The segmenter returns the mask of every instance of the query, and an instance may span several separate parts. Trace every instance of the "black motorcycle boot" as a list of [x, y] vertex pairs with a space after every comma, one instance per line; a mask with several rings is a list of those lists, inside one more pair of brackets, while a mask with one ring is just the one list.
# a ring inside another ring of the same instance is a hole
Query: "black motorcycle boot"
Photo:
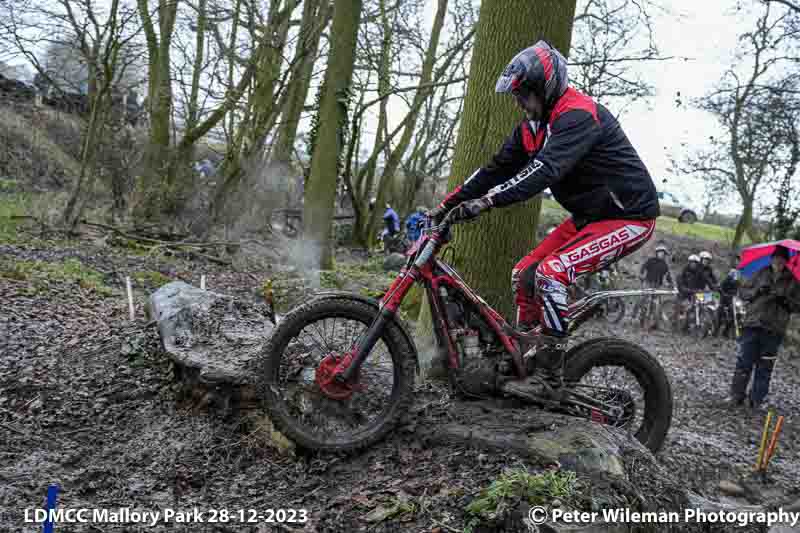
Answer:
[[727, 397], [727, 402], [733, 406], [739, 406], [743, 404], [746, 397], [746, 389], [751, 376], [749, 370], [737, 369], [734, 373], [731, 384], [728, 399]]
[[542, 334], [539, 339], [536, 349], [534, 363], [541, 376], [546, 379], [551, 386], [555, 387], [559, 387], [563, 384], [564, 364], [567, 345], [568, 337]]

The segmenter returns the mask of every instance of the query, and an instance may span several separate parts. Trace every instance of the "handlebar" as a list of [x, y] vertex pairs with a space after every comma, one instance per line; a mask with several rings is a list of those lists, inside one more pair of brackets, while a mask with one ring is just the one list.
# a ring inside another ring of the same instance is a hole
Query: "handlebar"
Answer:
[[429, 234], [434, 232], [445, 235], [452, 225], [458, 224], [460, 222], [451, 220], [451, 218], [455, 210], [453, 208], [437, 225], [433, 225], [433, 218], [427, 214], [425, 215], [426, 219], [426, 225], [422, 231]]

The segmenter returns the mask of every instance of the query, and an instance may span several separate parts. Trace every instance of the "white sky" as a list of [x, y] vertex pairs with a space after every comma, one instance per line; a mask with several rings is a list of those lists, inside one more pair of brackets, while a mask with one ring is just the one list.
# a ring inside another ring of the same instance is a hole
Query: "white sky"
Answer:
[[[718, 135], [719, 127], [712, 116], [691, 107], [690, 100], [707, 94], [720, 79], [725, 69], [729, 66], [739, 33], [747, 30], [747, 20], [741, 15], [731, 15], [732, 0], [671, 0], [665, 3], [674, 14], [659, 14], [655, 19], [655, 40], [663, 56], [690, 57], [694, 59], [688, 61], [681, 59], [645, 64], [638, 67], [644, 78], [655, 87], [655, 96], [647, 101], [634, 104], [621, 118], [622, 126], [647, 165], [658, 187], [682, 195], [699, 209], [702, 203], [703, 186], [696, 179], [669, 175], [669, 156], [678, 157], [683, 150], [705, 145], [710, 135]], [[684, 105], [678, 106], [675, 101], [679, 90]], [[658, 183], [666, 178], [668, 183]]]

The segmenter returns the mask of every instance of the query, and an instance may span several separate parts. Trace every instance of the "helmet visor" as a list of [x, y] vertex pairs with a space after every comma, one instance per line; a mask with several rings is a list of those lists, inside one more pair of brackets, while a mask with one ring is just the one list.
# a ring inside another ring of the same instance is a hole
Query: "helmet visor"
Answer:
[[519, 87], [518, 75], [514, 73], [505, 74], [508, 72], [508, 68], [498, 79], [495, 88], [496, 93], [501, 93], [503, 94], [510, 93]]
[[526, 73], [533, 65], [536, 57], [532, 47], [519, 52], [508, 64], [496, 82], [495, 91], [498, 93], [509, 93], [513, 90], [519, 88], [521, 83], [525, 79]]

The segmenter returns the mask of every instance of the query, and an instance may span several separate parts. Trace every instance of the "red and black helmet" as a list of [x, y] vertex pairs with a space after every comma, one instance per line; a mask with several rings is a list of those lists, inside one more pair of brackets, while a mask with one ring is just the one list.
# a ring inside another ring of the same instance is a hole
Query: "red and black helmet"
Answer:
[[532, 46], [521, 51], [512, 59], [498, 79], [496, 85], [496, 93], [506, 93], [521, 90], [531, 91], [541, 98], [546, 108], [551, 108], [561, 95], [566, 91], [568, 84], [568, 78], [566, 60], [557, 50], [541, 39]]

